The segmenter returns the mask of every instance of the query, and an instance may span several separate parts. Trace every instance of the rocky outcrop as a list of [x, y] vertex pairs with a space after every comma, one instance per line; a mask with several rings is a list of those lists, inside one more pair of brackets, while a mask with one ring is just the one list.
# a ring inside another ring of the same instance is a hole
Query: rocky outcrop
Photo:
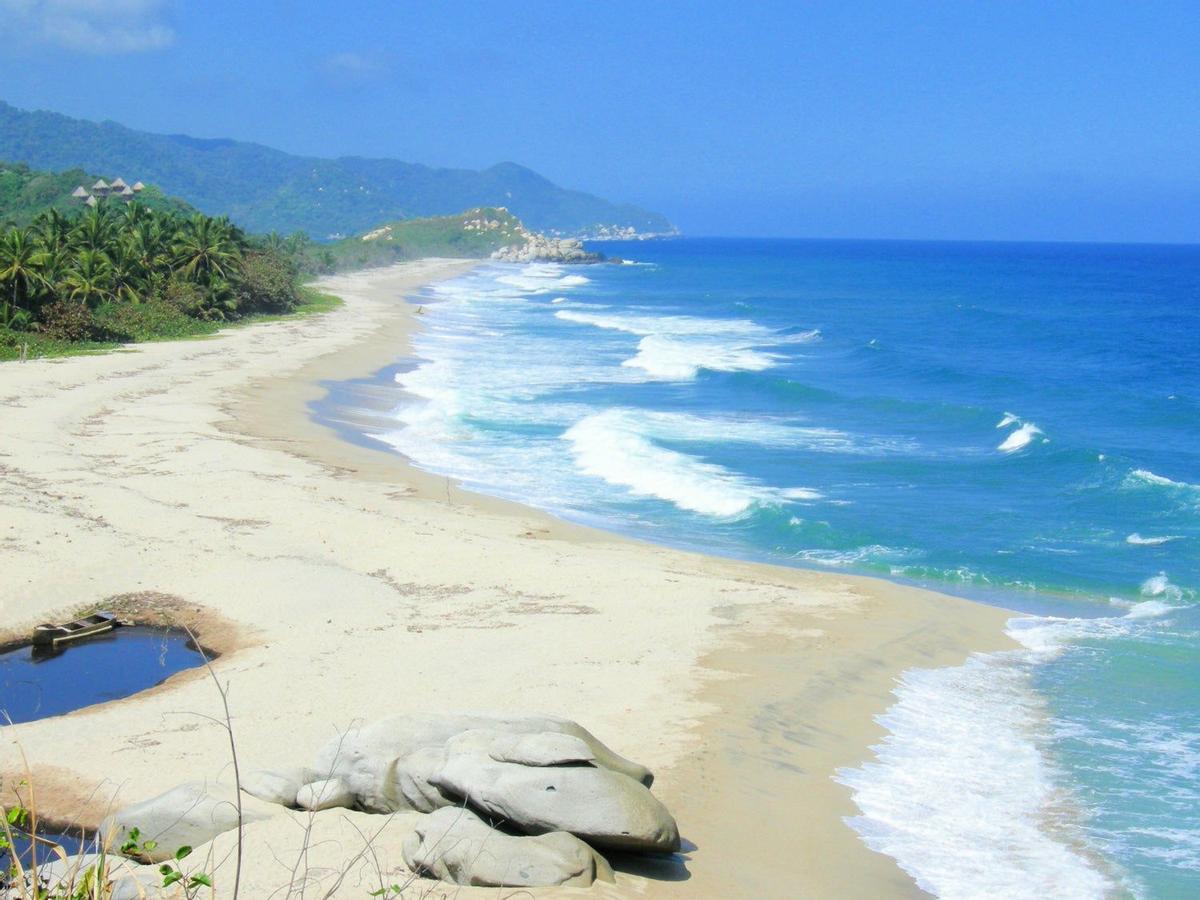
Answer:
[[461, 885], [517, 887], [529, 887], [561, 885], [587, 887], [597, 880], [612, 881], [611, 869], [603, 858], [579, 838], [561, 831], [535, 836], [513, 836], [498, 831], [469, 810], [449, 806], [425, 817], [403, 845], [403, 859], [414, 872]]
[[[163, 877], [156, 865], [141, 865], [119, 856], [91, 853], [85, 853], [52, 860], [39, 866], [37, 871], [39, 886], [46, 892], [36, 896], [57, 897], [92, 897], [102, 871], [104, 884], [96, 895], [115, 900], [144, 900], [165, 896], [166, 892], [161, 888]], [[26, 892], [18, 895], [33, 897], [35, 893], [30, 885]]]
[[598, 848], [648, 852], [671, 853], [679, 850], [680, 838], [676, 823], [665, 808], [644, 785], [623, 774], [590, 765], [572, 764], [531, 766], [497, 760], [481, 753], [451, 753], [442, 769], [430, 780], [447, 794], [460, 797], [473, 808], [526, 834], [568, 831]]
[[[391, 717], [351, 731], [323, 747], [313, 768], [250, 771], [242, 781], [242, 822], [246, 824], [283, 814], [279, 807], [306, 810], [315, 815], [339, 808], [379, 814], [414, 811], [426, 814], [401, 850], [414, 871], [460, 884], [521, 886], [560, 885], [585, 886], [612, 873], [598, 851], [609, 849], [649, 853], [673, 853], [680, 848], [680, 835], [673, 817], [649, 789], [654, 777], [647, 768], [619, 755], [574, 721], [549, 717], [418, 714]], [[101, 823], [100, 832], [110, 846], [119, 846], [138, 829], [139, 860], [164, 861], [183, 846], [198, 847], [238, 827], [237, 794], [227, 785], [195, 781], [123, 809]]]
[[317, 778], [341, 777], [355, 796], [355, 807], [369, 812], [386, 813], [407, 810], [426, 812], [455, 803], [458, 798], [446, 797], [429, 779], [443, 764], [446, 745], [453, 737], [480, 730], [510, 735], [557, 734], [573, 736], [583, 743], [600, 766], [622, 773], [649, 786], [654, 779], [648, 769], [618, 755], [577, 723], [549, 717], [494, 717], [474, 715], [417, 714], [391, 717], [351, 731], [326, 745], [313, 768]]
[[303, 786], [315, 780], [316, 775], [306, 768], [295, 768], [280, 770], [256, 770], [241, 775], [241, 790], [262, 801], [288, 807], [296, 806], [297, 793]]
[[[121, 846], [136, 828], [138, 835], [138, 843], [153, 842], [152, 849], [145, 850], [142, 855], [153, 862], [159, 862], [173, 857], [179, 847], [194, 847], [207, 843], [220, 834], [238, 827], [238, 798], [234, 788], [220, 783], [198, 781], [183, 784], [158, 796], [124, 808], [100, 822], [99, 833], [109, 846]], [[251, 822], [265, 819], [273, 813], [272, 808], [249, 797], [241, 797], [243, 822]]]
[[578, 239], [552, 238], [537, 234], [529, 236], [525, 243], [507, 246], [493, 252], [491, 258], [498, 261], [515, 263], [548, 262], [580, 264], [600, 262], [604, 259], [602, 255], [585, 250]]
[[354, 795], [344, 781], [340, 777], [315, 781], [300, 788], [296, 797], [296, 805], [302, 809], [313, 811], [336, 808], [353, 808], [355, 800]]

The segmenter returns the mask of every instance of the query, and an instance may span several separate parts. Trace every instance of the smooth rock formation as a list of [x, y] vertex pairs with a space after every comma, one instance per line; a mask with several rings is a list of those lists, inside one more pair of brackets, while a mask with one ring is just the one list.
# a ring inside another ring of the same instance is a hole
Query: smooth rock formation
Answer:
[[449, 756], [443, 768], [429, 780], [444, 793], [464, 798], [472, 807], [521, 831], [536, 834], [565, 830], [598, 847], [647, 852], [671, 853], [679, 850], [680, 838], [675, 820], [643, 784], [621, 773], [586, 765], [532, 767], [508, 762], [499, 762], [487, 755], [463, 753]]
[[[197, 847], [211, 840], [219, 834], [238, 827], [237, 792], [231, 787], [222, 783], [198, 781], [181, 785], [158, 796], [124, 808], [100, 822], [99, 833], [112, 846], [120, 846], [135, 827], [140, 833], [139, 842], [154, 841], [158, 845], [143, 855], [155, 863], [172, 857], [181, 846]], [[276, 812], [271, 806], [244, 795], [241, 801], [244, 822], [263, 820]]]
[[288, 807], [295, 807], [297, 793], [305, 784], [315, 780], [316, 776], [309, 770], [303, 767], [279, 770], [258, 770], [249, 772], [241, 776], [240, 783], [243, 791], [262, 801]]
[[477, 730], [515, 735], [554, 733], [571, 736], [583, 742], [597, 765], [622, 773], [648, 786], [654, 779], [649, 770], [618, 755], [575, 722], [549, 717], [496, 717], [476, 715], [412, 714], [390, 717], [352, 731], [326, 745], [313, 768], [319, 778], [341, 777], [355, 796], [355, 806], [369, 812], [389, 813], [404, 810], [428, 811], [454, 802], [455, 798], [443, 796], [426, 776], [435, 772], [439, 754], [450, 739], [467, 732]]
[[335, 808], [352, 808], [354, 804], [354, 796], [347, 784], [341, 778], [333, 778], [313, 782], [305, 785], [298, 790], [296, 797], [296, 805], [305, 810], [314, 811]]
[[536, 836], [512, 836], [495, 830], [471, 811], [460, 808], [444, 808], [425, 817], [402, 846], [405, 863], [416, 872], [460, 885], [522, 887], [562, 885], [588, 887], [597, 879], [612, 881], [612, 872], [606, 861], [587, 844], [570, 834], [557, 832]]
[[142, 900], [163, 896], [161, 889], [162, 876], [156, 866], [139, 864], [120, 856], [92, 853], [72, 855], [64, 859], [55, 858], [38, 866], [38, 883], [53, 897], [75, 897], [84, 886], [98, 879], [98, 868], [103, 864], [104, 882], [112, 892], [103, 896], [117, 900]]

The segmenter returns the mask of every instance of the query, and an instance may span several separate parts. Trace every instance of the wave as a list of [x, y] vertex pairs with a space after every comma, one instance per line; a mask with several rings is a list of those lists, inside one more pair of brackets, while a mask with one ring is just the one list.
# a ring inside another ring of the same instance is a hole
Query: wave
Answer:
[[720, 519], [740, 518], [757, 506], [778, 504], [788, 499], [818, 499], [819, 492], [805, 488], [775, 489], [717, 465], [655, 444], [642, 431], [637, 417], [621, 410], [609, 410], [583, 418], [564, 433], [578, 469], [610, 484], [626, 488], [636, 495], [664, 500], [681, 509]]
[[656, 380], [685, 381], [694, 379], [701, 369], [729, 372], [765, 370], [775, 366], [782, 357], [762, 349], [774, 346], [812, 343], [821, 340], [820, 330], [779, 333], [747, 319], [714, 319], [678, 315], [600, 314], [572, 309], [559, 309], [554, 314], [558, 320], [636, 335], [640, 338], [636, 355], [622, 363], [624, 367], [641, 369]]
[[1023, 423], [1004, 440], [997, 448], [1002, 453], [1013, 453], [1021, 450], [1028, 446], [1036, 436], [1044, 434], [1034, 423]]
[[842, 550], [816, 548], [802, 549], [792, 554], [792, 558], [819, 565], [831, 567], [845, 567], [876, 562], [889, 562], [909, 556], [911, 551], [873, 544]]
[[675, 381], [691, 380], [703, 369], [728, 372], [749, 371], [763, 371], [774, 366], [780, 357], [742, 345], [706, 340], [683, 340], [657, 335], [648, 335], [639, 341], [637, 355], [621, 363], [624, 367], [641, 369], [655, 379]]
[[584, 324], [607, 330], [615, 330], [641, 336], [652, 335], [735, 335], [745, 337], [768, 339], [775, 335], [771, 330], [745, 319], [720, 320], [686, 316], [650, 316], [619, 314], [599, 315], [567, 310], [555, 311], [555, 318], [579, 324]]
[[1181, 539], [1181, 535], [1149, 536], [1143, 536], [1136, 532], [1130, 534], [1126, 537], [1125, 542], [1131, 545], [1148, 546], [1155, 546], [1164, 544]]
[[1108, 897], [1122, 882], [1100, 862], [1099, 851], [1082, 839], [1074, 825], [1083, 813], [1062, 787], [1066, 780], [1041, 746], [1053, 722], [1032, 681], [1037, 666], [1064, 653], [1075, 642], [1131, 637], [1148, 620], [1160, 619], [1178, 608], [1157, 598], [1174, 596], [1166, 576], [1156, 576], [1142, 585], [1144, 600], [1130, 604], [1123, 616], [1102, 618], [1024, 617], [1009, 621], [1008, 632], [1023, 649], [976, 655], [959, 667], [909, 670], [900, 677], [893, 706], [877, 720], [889, 733], [873, 750], [875, 759], [858, 767], [839, 770], [834, 779], [849, 788], [861, 814], [848, 820], [870, 848], [893, 857], [924, 889], [940, 897], [1027, 896]]
[[897, 702], [878, 719], [889, 735], [873, 749], [876, 759], [856, 769], [840, 769], [834, 779], [849, 788], [861, 814], [848, 820], [870, 848], [893, 857], [921, 888], [942, 898], [1041, 896], [1104, 897], [1115, 885], [1079, 848], [1056, 836], [1044, 826], [1055, 819], [1061, 800], [1058, 774], [1038, 746], [1037, 736], [1048, 717], [1042, 701], [1032, 689], [1029, 670], [1019, 651], [972, 657], [964, 666], [904, 672], [894, 693]]
[[1130, 487], [1151, 485], [1187, 492], [1200, 492], [1200, 485], [1170, 479], [1145, 469], [1137, 469], [1130, 472], [1125, 482]]

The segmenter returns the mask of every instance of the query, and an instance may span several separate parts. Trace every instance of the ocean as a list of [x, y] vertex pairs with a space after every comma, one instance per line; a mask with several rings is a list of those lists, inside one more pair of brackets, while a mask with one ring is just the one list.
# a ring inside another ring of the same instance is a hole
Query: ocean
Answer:
[[491, 264], [425, 290], [413, 358], [376, 384], [368, 433], [426, 469], [458, 479], [469, 488], [543, 508], [563, 518], [705, 553], [893, 578], [1020, 611], [1008, 625], [1020, 649], [976, 656], [962, 667], [904, 673], [872, 760], [839, 773], [860, 811], [851, 823], [869, 846], [892, 856], [926, 889], [942, 897], [1200, 897], [1200, 247], [1037, 244], [684, 239], [597, 245], [625, 263], [575, 267]]

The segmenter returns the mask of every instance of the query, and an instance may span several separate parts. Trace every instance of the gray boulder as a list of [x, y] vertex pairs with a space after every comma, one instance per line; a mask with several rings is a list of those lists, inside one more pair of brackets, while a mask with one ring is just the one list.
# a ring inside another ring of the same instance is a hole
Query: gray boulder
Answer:
[[[103, 820], [99, 827], [99, 834], [111, 846], [120, 846], [135, 828], [140, 832], [139, 842], [154, 841], [157, 846], [143, 854], [154, 863], [173, 857], [177, 849], [183, 846], [197, 847], [238, 826], [237, 791], [230, 786], [215, 782], [196, 781], [181, 785], [153, 798], [124, 808]], [[267, 819], [274, 811], [272, 807], [247, 796], [241, 798], [244, 823]]]
[[415, 872], [459, 885], [521, 887], [564, 885], [586, 887], [598, 879], [612, 881], [612, 872], [606, 861], [584, 842], [566, 832], [555, 832], [537, 836], [512, 836], [497, 831], [470, 811], [460, 808], [443, 808], [423, 818], [416, 831], [405, 840], [402, 849], [405, 862]]
[[354, 796], [344, 781], [340, 777], [312, 782], [300, 788], [296, 796], [296, 805], [305, 810], [316, 811], [334, 808], [352, 808], [354, 804]]
[[243, 791], [262, 801], [288, 807], [295, 807], [297, 794], [301, 787], [314, 780], [316, 776], [305, 767], [278, 770], [259, 770], [248, 772], [241, 776], [240, 783]]
[[680, 838], [675, 820], [644, 784], [624, 774], [587, 765], [533, 767], [495, 759], [481, 754], [449, 754], [444, 766], [429, 782], [451, 796], [463, 797], [473, 807], [524, 832], [535, 834], [557, 831], [567, 831], [598, 847], [647, 852], [671, 853], [679, 850]]
[[[84, 895], [86, 885], [100, 882], [99, 871], [103, 866], [103, 882], [111, 892], [103, 895], [123, 900], [159, 897], [162, 877], [156, 866], [140, 865], [124, 857], [94, 853], [84, 853], [53, 860], [39, 865], [37, 873], [39, 883], [49, 896], [73, 897]], [[30, 889], [27, 896], [34, 896]]]
[[406, 758], [423, 751], [413, 759], [429, 771], [432, 756], [452, 738], [465, 732], [479, 730], [516, 735], [555, 733], [575, 737], [584, 744], [596, 765], [622, 773], [648, 786], [654, 778], [648, 769], [618, 755], [575, 722], [551, 717], [504, 717], [444, 714], [410, 714], [390, 717], [351, 731], [326, 745], [320, 753], [314, 768], [319, 778], [341, 777], [354, 795], [357, 807], [369, 812], [387, 813], [412, 809], [426, 811], [448, 803], [450, 799], [437, 797], [437, 791], [406, 767]]

